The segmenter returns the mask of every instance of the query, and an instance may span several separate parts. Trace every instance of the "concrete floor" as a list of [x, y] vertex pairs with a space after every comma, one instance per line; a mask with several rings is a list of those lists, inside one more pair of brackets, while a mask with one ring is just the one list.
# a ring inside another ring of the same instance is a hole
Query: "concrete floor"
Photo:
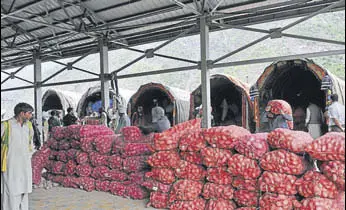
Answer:
[[154, 210], [154, 208], [145, 208], [148, 200], [144, 200], [138, 201], [121, 198], [108, 193], [99, 192], [95, 191], [89, 193], [81, 190], [58, 187], [55, 187], [47, 190], [42, 188], [34, 189], [29, 198], [30, 205], [29, 210], [145, 210]]

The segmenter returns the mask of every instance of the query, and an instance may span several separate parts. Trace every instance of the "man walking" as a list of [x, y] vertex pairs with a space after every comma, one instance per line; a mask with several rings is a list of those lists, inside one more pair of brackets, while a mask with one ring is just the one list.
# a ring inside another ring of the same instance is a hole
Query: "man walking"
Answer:
[[14, 111], [15, 116], [7, 121], [1, 122], [1, 210], [29, 210], [28, 194], [32, 192], [32, 174], [31, 157], [33, 149], [33, 144], [32, 144], [34, 133], [32, 125], [29, 119], [32, 118], [33, 107], [26, 103], [20, 103], [15, 106]]
[[330, 131], [335, 132], [345, 132], [345, 106], [339, 103], [338, 100], [338, 96], [337, 94], [333, 94], [331, 97], [332, 103], [329, 107], [328, 109], [329, 117], [329, 123]]

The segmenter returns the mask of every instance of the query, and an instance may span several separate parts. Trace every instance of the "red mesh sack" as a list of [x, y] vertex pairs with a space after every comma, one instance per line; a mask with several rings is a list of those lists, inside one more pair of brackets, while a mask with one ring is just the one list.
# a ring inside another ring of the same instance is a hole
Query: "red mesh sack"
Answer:
[[71, 145], [69, 141], [65, 140], [61, 140], [59, 144], [59, 150], [69, 150], [71, 147]]
[[236, 141], [241, 137], [250, 134], [250, 132], [244, 128], [237, 126], [232, 125], [230, 126], [223, 126], [210, 128], [204, 131], [203, 134], [206, 140], [211, 146], [215, 148], [228, 149], [233, 149]]
[[236, 210], [257, 210], [257, 207], [239, 207], [241, 208], [236, 208]]
[[55, 183], [62, 184], [64, 180], [65, 176], [59, 175], [52, 175], [49, 177], [51, 181]]
[[174, 150], [178, 148], [178, 146], [179, 140], [182, 134], [178, 133], [168, 133], [165, 132], [161, 133], [155, 133], [154, 136], [154, 143], [153, 148], [157, 151], [163, 151]]
[[190, 163], [186, 161], [181, 161], [179, 166], [175, 169], [175, 173], [176, 177], [180, 179], [197, 180], [204, 180], [206, 176], [206, 172], [203, 167]]
[[91, 177], [95, 178], [97, 180], [105, 180], [110, 178], [110, 171], [108, 167], [104, 166], [99, 166], [94, 168], [93, 169], [91, 175]]
[[91, 137], [93, 137], [105, 135], [113, 135], [114, 133], [114, 131], [107, 127], [103, 125], [85, 125], [81, 127], [80, 132], [80, 138]]
[[232, 186], [228, 185], [220, 185], [212, 183], [206, 183], [204, 186], [202, 196], [206, 199], [224, 199], [229, 200], [233, 199], [234, 190], [233, 190]]
[[242, 155], [236, 154], [230, 158], [228, 162], [228, 169], [230, 173], [234, 176], [240, 176], [245, 178], [246, 179], [255, 179], [259, 177], [261, 173], [261, 170], [256, 160], [251, 159], [244, 156]]
[[148, 164], [153, 167], [166, 168], [175, 168], [179, 166], [180, 162], [180, 157], [178, 153], [174, 151], [162, 151], [154, 154], [148, 158]]
[[95, 180], [95, 190], [103, 192], [109, 192], [110, 188], [110, 183], [109, 181]]
[[305, 150], [313, 159], [315, 159], [323, 161], [332, 161], [336, 160], [345, 161], [345, 134], [343, 133], [331, 132], [317, 139], [307, 146]]
[[66, 134], [65, 129], [67, 127], [63, 127], [55, 126], [57, 127], [53, 127], [51, 132], [51, 136], [52, 135], [54, 139], [60, 140], [65, 138], [65, 132]]
[[206, 204], [205, 200], [201, 199], [197, 199], [193, 201], [177, 201], [170, 206], [170, 210], [204, 210], [205, 208], [205, 204]]
[[302, 178], [298, 179], [296, 183], [297, 187], [298, 193], [306, 198], [311, 197], [331, 198], [332, 199], [336, 198], [337, 194], [338, 194], [337, 189], [334, 183], [327, 179], [327, 177], [323, 175], [318, 172], [310, 171], [308, 171]]
[[120, 156], [116, 155], [111, 155], [113, 156], [109, 156], [108, 159], [107, 166], [112, 169], [121, 169], [122, 167], [122, 163], [123, 159]]
[[146, 173], [146, 177], [151, 178], [158, 181], [163, 183], [164, 184], [170, 184], [174, 183], [176, 179], [175, 176], [174, 172], [172, 169], [160, 168], [153, 168], [151, 171]]
[[89, 163], [89, 157], [88, 153], [84, 152], [80, 152], [80, 150], [77, 154], [76, 158], [76, 162], [80, 165], [86, 164]]
[[259, 181], [260, 190], [264, 192], [269, 192], [287, 195], [295, 195], [297, 192], [296, 186], [296, 182], [297, 178], [295, 176], [289, 175], [270, 172], [265, 171], [260, 178]]
[[287, 129], [278, 128], [268, 134], [268, 143], [274, 148], [285, 149], [295, 153], [304, 153], [306, 147], [314, 141], [314, 140], [310, 134], [306, 132], [300, 131], [295, 131]]
[[329, 161], [331, 162], [326, 162], [322, 164], [320, 168], [323, 173], [329, 180], [334, 182], [339, 190], [345, 191], [345, 163], [340, 161]]
[[287, 151], [285, 150], [276, 150], [265, 154], [260, 161], [260, 165], [263, 170], [269, 171], [288, 174], [293, 175], [300, 175], [306, 172], [308, 163], [307, 162], [303, 157]]
[[134, 157], [130, 157], [125, 159], [123, 159], [123, 170], [126, 172], [133, 172], [142, 171], [149, 167], [148, 166], [147, 162], [148, 156], [138, 156]]
[[232, 210], [236, 209], [236, 206], [233, 201], [221, 199], [217, 199], [219, 200], [209, 200], [207, 203], [205, 210]]
[[95, 180], [93, 178], [87, 177], [80, 177], [82, 178], [77, 178], [79, 179], [78, 181], [80, 185], [80, 188], [88, 192], [94, 191], [95, 189]]
[[95, 152], [91, 152], [89, 155], [89, 157], [91, 165], [95, 167], [100, 166], [106, 166], [108, 164], [109, 156], [103, 155], [101, 155]]
[[181, 159], [186, 161], [197, 165], [201, 165], [203, 162], [202, 155], [198, 152], [180, 152]]
[[128, 177], [129, 176], [125, 173], [121, 171], [115, 170], [110, 170], [109, 174], [110, 174], [109, 180], [112, 181], [125, 181]]
[[89, 165], [78, 165], [76, 168], [76, 174], [81, 177], [89, 177], [91, 174], [93, 170], [93, 168]]
[[149, 193], [140, 186], [141, 185], [135, 184], [129, 184], [126, 189], [127, 197], [128, 197], [135, 200], [142, 200], [149, 197]]
[[210, 182], [223, 185], [231, 185], [232, 183], [232, 174], [228, 173], [226, 168], [208, 168], [207, 173], [207, 180]]
[[151, 148], [150, 150], [150, 145], [145, 143], [128, 143], [130, 144], [126, 144], [123, 150], [122, 155], [124, 157], [136, 156], [151, 155], [152, 153]]
[[291, 115], [293, 114], [291, 106], [285, 101], [283, 100], [272, 100], [268, 102], [266, 109], [267, 112], [270, 112], [276, 115], [285, 114]]
[[66, 152], [67, 151], [58, 151], [56, 154], [56, 158], [57, 160], [65, 163], [68, 162], [68, 158]]
[[71, 125], [67, 127], [66, 131], [69, 135], [71, 139], [79, 139], [80, 137], [80, 131], [82, 127], [82, 125]]
[[269, 151], [269, 146], [267, 142], [267, 138], [268, 134], [266, 133], [259, 133], [255, 134], [251, 134], [238, 138], [238, 140], [235, 144], [235, 150], [249, 158], [254, 159], [260, 159], [263, 155]]
[[141, 185], [150, 191], [166, 193], [169, 193], [171, 189], [172, 185], [164, 184], [158, 181], [150, 179], [146, 179]]
[[59, 150], [59, 143], [56, 139], [52, 138], [48, 140], [49, 147], [54, 150]]
[[97, 151], [101, 154], [105, 155], [110, 153], [112, 149], [113, 143], [115, 140], [115, 135], [105, 135], [103, 136], [99, 136], [95, 137], [94, 141], [93, 142], [94, 145], [96, 150]]
[[130, 127], [126, 127], [122, 128], [121, 133], [123, 134], [124, 138], [125, 141], [128, 142], [135, 142], [140, 141], [142, 135], [141, 131], [138, 127], [134, 126], [128, 126]]
[[232, 156], [232, 152], [228, 150], [221, 149], [215, 148], [209, 148], [209, 147], [201, 150], [202, 160], [203, 160], [203, 164], [208, 167], [220, 167], [227, 166], [227, 164], [229, 160]]
[[130, 183], [134, 183], [140, 185], [142, 185], [144, 183], [145, 179], [145, 172], [135, 172], [137, 173], [132, 173], [128, 175], [128, 180], [129, 178]]
[[93, 149], [94, 137], [83, 137], [85, 138], [81, 138], [80, 141], [80, 146], [81, 150], [87, 153], [93, 152]]
[[126, 195], [126, 186], [119, 182], [110, 182], [109, 189], [111, 193], [118, 196], [125, 197]]
[[168, 205], [169, 195], [165, 193], [157, 192], [152, 192], [150, 195], [150, 200], [148, 204], [147, 203], [147, 207], [149, 207], [151, 206], [158, 209], [167, 209], [168, 207]]
[[202, 182], [187, 180], [179, 180], [174, 184], [170, 193], [170, 195], [169, 202], [172, 203], [175, 201], [191, 201], [195, 200], [199, 197], [202, 192], [203, 184]]
[[179, 149], [182, 151], [198, 152], [199, 151], [207, 146], [206, 140], [204, 138], [203, 133], [203, 129], [197, 129], [187, 133], [182, 136], [179, 143]]
[[345, 192], [343, 191], [344, 192], [339, 192], [337, 197], [334, 201], [334, 204], [332, 209], [339, 210], [345, 210]]
[[44, 167], [47, 163], [48, 163], [51, 152], [50, 148], [43, 148], [40, 150], [36, 151], [33, 155], [31, 160], [32, 164], [32, 175], [33, 183], [37, 185], [39, 185], [41, 181], [41, 174]]
[[75, 180], [79, 178], [68, 176], [66, 178], [65, 176], [61, 184], [65, 187], [68, 188], [72, 188], [76, 189], [79, 188], [79, 185], [75, 183], [78, 182]]
[[75, 162], [73, 160], [69, 160], [71, 161], [68, 161], [67, 165], [66, 163], [64, 174], [67, 176], [73, 176], [75, 174], [76, 166], [77, 166]]
[[76, 156], [78, 152], [79, 151], [75, 149], [71, 149], [67, 151], [66, 154], [68, 160], [76, 160]]
[[124, 146], [123, 136], [119, 134], [117, 135], [115, 135], [114, 140], [114, 141], [111, 152], [113, 154], [121, 154], [122, 150]]
[[177, 133], [183, 133], [190, 130], [199, 129], [201, 126], [201, 119], [199, 118], [191, 120], [190, 120], [176, 125], [171, 128], [163, 133], [164, 135], [168, 134]]
[[286, 210], [290, 210], [294, 209], [295, 203], [297, 203], [297, 201], [295, 197], [293, 196], [282, 195], [267, 193], [265, 193], [260, 199], [260, 209], [263, 210], [274, 210], [279, 209]]
[[259, 194], [260, 193], [246, 190], [236, 190], [234, 193], [234, 199], [236, 203], [240, 206], [254, 207], [258, 206], [258, 202]]
[[65, 163], [58, 161], [57, 161], [53, 163], [52, 166], [52, 173], [62, 175], [64, 171]]
[[259, 191], [258, 179], [245, 179], [241, 177], [234, 177], [233, 179], [232, 186], [237, 189], [242, 190], [240, 189], [251, 191]]
[[81, 145], [80, 147], [81, 144], [79, 140], [73, 140], [69, 143], [71, 144], [71, 148], [79, 150], [80, 148], [81, 150]]
[[[269, 101], [265, 109], [266, 112], [270, 112], [275, 115], [285, 114], [288, 115], [292, 116], [292, 109], [291, 107], [286, 101], [282, 100], [272, 100], [270, 101]], [[293, 121], [289, 121], [287, 120], [288, 127], [289, 129], [293, 129], [294, 125], [293, 126]]]
[[[335, 208], [334, 203], [335, 201], [331, 199], [322, 198], [316, 197], [312, 198], [308, 198], [301, 201], [300, 205], [296, 205], [298, 206], [294, 209], [301, 210], [339, 210], [339, 209]], [[340, 210], [343, 210], [341, 208]]]

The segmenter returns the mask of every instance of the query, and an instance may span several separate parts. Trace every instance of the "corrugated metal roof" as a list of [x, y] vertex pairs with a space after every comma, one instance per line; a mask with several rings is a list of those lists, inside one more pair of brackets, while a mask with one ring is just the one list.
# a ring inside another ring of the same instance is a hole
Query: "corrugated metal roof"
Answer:
[[[74, 56], [81, 56], [97, 46], [97, 39], [106, 33], [110, 41], [120, 42], [125, 45], [132, 46], [170, 39], [193, 25], [197, 24], [197, 18], [203, 13], [209, 15], [211, 19], [220, 20], [227, 24], [242, 26], [288, 18], [307, 15], [336, 2], [340, 0], [269, 0], [265, 1], [257, 0], [130, 0], [18, 0], [1, 0], [1, 66], [2, 70], [23, 65], [31, 60], [35, 50], [41, 49], [41, 56], [43, 61], [47, 61]], [[123, 46], [112, 44], [109, 50], [118, 49]], [[186, 36], [199, 33], [198, 28], [189, 32]], [[344, 10], [344, 1], [342, 4], [332, 10]], [[221, 30], [224, 28], [212, 26], [210, 31]]]

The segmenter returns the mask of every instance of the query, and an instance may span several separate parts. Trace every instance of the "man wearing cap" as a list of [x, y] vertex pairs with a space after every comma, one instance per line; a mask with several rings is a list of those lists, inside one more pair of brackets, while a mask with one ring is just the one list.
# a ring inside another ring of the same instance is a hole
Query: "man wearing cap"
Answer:
[[121, 105], [121, 107], [120, 105], [118, 109], [119, 111], [119, 117], [117, 125], [115, 132], [116, 133], [120, 133], [120, 130], [124, 127], [132, 126], [131, 125], [131, 121], [127, 114], [126, 113], [126, 107], [125, 107]]
[[152, 109], [152, 118], [153, 128], [155, 132], [159, 132], [160, 133], [170, 128], [171, 126], [169, 119], [165, 116], [165, 112], [163, 108], [158, 106], [157, 106]]

